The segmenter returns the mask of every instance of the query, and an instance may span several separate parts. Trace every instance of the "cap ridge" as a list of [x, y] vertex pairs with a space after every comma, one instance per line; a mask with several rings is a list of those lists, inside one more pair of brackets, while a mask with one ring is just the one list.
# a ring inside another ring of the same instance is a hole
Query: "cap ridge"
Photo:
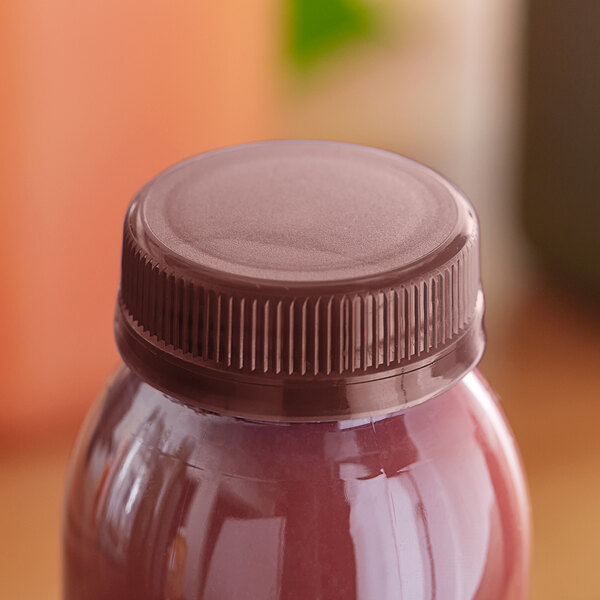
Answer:
[[258, 286], [254, 292], [236, 291], [179, 274], [158, 263], [138, 246], [132, 234], [127, 230], [123, 251], [120, 305], [130, 324], [139, 334], [158, 347], [178, 352], [186, 360], [213, 368], [265, 376], [340, 376], [394, 369], [436, 353], [453, 343], [474, 317], [479, 289], [478, 246], [475, 236], [468, 238], [462, 249], [445, 264], [424, 276], [383, 288], [359, 289], [345, 293], [321, 294], [295, 292], [294, 296], [286, 297], [272, 290]]

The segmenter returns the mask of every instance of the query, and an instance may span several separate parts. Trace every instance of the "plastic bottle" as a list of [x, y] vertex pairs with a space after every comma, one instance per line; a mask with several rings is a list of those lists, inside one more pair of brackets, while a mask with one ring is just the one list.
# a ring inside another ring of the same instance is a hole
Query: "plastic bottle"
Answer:
[[529, 511], [524, 479], [513, 437], [492, 391], [475, 368], [484, 350], [483, 301], [479, 270], [479, 228], [473, 208], [455, 187], [426, 167], [391, 153], [359, 146], [317, 141], [278, 141], [225, 148], [184, 161], [154, 178], [134, 199], [125, 219], [122, 274], [115, 319], [116, 340], [124, 363], [90, 413], [80, 435], [70, 467], [63, 530], [64, 596], [66, 600], [272, 600], [523, 599], [527, 596], [529, 549]]

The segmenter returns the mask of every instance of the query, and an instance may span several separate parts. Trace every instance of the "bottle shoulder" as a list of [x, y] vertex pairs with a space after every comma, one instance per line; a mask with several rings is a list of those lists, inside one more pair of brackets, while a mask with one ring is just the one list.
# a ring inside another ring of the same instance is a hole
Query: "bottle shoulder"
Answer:
[[444, 393], [420, 404], [393, 414], [341, 421], [309, 423], [291, 423], [256, 421], [207, 412], [195, 404], [173, 398], [147, 384], [126, 367], [122, 367], [114, 376], [94, 408], [83, 436], [87, 436], [86, 446], [97, 445], [110, 451], [131, 440], [153, 449], [162, 456], [170, 456], [202, 469], [215, 469], [236, 476], [280, 478], [330, 477], [333, 465], [349, 463], [359, 476], [368, 477], [383, 472], [397, 472], [435, 456], [451, 454], [453, 450], [467, 447], [470, 441], [477, 446], [476, 438], [483, 432], [491, 440], [500, 435], [506, 435], [507, 425], [488, 385], [479, 373], [472, 372]]

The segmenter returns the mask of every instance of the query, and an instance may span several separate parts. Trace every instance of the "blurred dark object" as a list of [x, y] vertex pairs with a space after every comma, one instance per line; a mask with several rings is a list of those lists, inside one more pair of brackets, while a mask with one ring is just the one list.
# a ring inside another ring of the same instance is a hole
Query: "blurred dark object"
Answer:
[[525, 127], [523, 165], [523, 216], [526, 233], [536, 248], [543, 264], [552, 276], [567, 275], [573, 283], [600, 294], [600, 125], [600, 36], [597, 31], [600, 20], [600, 3], [594, 0], [530, 0], [527, 42]]

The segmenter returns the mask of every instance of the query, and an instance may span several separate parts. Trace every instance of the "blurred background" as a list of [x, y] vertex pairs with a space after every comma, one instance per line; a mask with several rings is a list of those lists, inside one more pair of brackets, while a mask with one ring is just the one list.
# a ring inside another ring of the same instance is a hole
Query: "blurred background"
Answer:
[[130, 198], [148, 179], [178, 160], [218, 146], [270, 138], [323, 138], [373, 145], [405, 154], [442, 172], [466, 191], [479, 213], [482, 225], [484, 283], [487, 294], [488, 349], [481, 367], [500, 396], [519, 442], [529, 480], [534, 519], [531, 599], [600, 599], [598, 560], [600, 476], [600, 232], [600, 88], [600, 3], [578, 0], [268, 0], [209, 2], [205, 0], [77, 2], [73, 0], [6, 0], [0, 5], [1, 127], [0, 257], [2, 273], [0, 304], [1, 357], [0, 404], [0, 595], [7, 598], [58, 600], [60, 585], [59, 550], [60, 503], [67, 459], [82, 418], [118, 361], [112, 335], [112, 317], [120, 266], [121, 223]]

